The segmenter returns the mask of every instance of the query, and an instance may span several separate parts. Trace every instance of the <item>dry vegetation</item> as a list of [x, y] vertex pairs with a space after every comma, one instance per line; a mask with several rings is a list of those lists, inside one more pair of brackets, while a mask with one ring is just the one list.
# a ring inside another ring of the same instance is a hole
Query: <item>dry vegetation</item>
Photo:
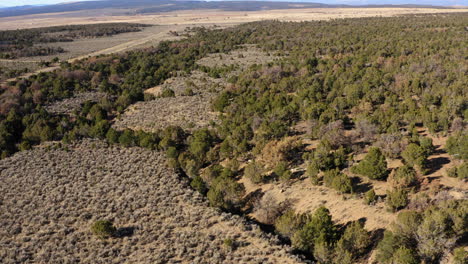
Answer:
[[6, 29], [26, 28], [52, 26], [67, 24], [84, 24], [107, 23], [123, 22], [142, 23], [162, 25], [191, 25], [195, 24], [199, 25], [214, 24], [225, 26], [255, 21], [266, 20], [297, 21], [324, 20], [339, 18], [370, 17], [387, 17], [408, 14], [429, 14], [444, 13], [467, 12], [467, 8], [442, 9], [420, 8], [307, 8], [302, 9], [291, 9], [243, 12], [243, 11], [198, 10], [196, 12], [192, 11], [179, 11], [156, 14], [134, 15], [126, 15], [124, 9], [114, 10], [93, 10], [48, 14], [33, 15], [4, 18], [0, 18], [0, 27]]
[[233, 65], [238, 67], [242, 70], [247, 68], [250, 66], [255, 64], [260, 65], [264, 65], [275, 60], [280, 57], [266, 53], [252, 45], [244, 45], [242, 48], [232, 51], [227, 54], [221, 53], [215, 53], [203, 58], [197, 62], [200, 65], [211, 67], [216, 67], [229, 66]]
[[[20, 153], [10, 158], [0, 161], [1, 174], [0, 181], [1, 204], [0, 259], [2, 263], [168, 263], [296, 263], [300, 261], [288, 253], [291, 249], [279, 245], [277, 238], [264, 234], [257, 226], [247, 223], [242, 218], [210, 208], [203, 197], [188, 187], [186, 182], [166, 166], [163, 154], [137, 148], [108, 147], [104, 142], [87, 140], [53, 150], [45, 147]], [[118, 230], [116, 238], [101, 240], [91, 234], [90, 228], [93, 222], [100, 219], [113, 220]], [[225, 239], [231, 239], [235, 245], [231, 249]]]
[[211, 111], [211, 106], [210, 101], [212, 97], [208, 95], [194, 95], [192, 96], [184, 96], [161, 98], [150, 101], [136, 103], [128, 108], [123, 115], [116, 120], [113, 127], [118, 130], [129, 128], [133, 130], [141, 130], [151, 132], [170, 126], [179, 126], [187, 130], [191, 130], [209, 126], [211, 121], [216, 121], [217, 114]]
[[226, 85], [226, 81], [222, 78], [217, 78], [217, 79], [209, 77], [206, 73], [196, 70], [188, 74], [181, 72], [179, 72], [177, 77], [173, 77], [168, 79], [162, 84], [152, 88], [146, 90], [145, 93], [151, 94], [155, 96], [159, 96], [164, 89], [170, 89], [174, 92], [175, 96], [182, 96], [187, 94], [188, 89], [192, 90], [193, 94], [208, 94], [214, 92], [218, 92], [222, 90]]
[[109, 96], [105, 93], [97, 92], [82, 92], [84, 93], [79, 93], [70, 98], [65, 99], [60, 101], [57, 101], [45, 107], [48, 112], [54, 114], [71, 114], [75, 111], [80, 110], [83, 104], [88, 101], [97, 102]]

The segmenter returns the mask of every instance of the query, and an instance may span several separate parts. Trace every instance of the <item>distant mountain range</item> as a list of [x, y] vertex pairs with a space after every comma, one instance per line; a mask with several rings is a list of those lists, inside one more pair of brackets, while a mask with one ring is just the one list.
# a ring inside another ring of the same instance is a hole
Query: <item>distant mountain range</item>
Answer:
[[[135, 14], [148, 13], [156, 13], [182, 10], [205, 9], [218, 9], [228, 11], [251, 11], [280, 9], [303, 8], [334, 8], [339, 7], [344, 8], [357, 6], [343, 5], [333, 5], [317, 3], [299, 2], [285, 2], [263, 1], [208, 1], [164, 0], [105, 0], [101, 1], [90, 1], [66, 3], [42, 6], [24, 6], [0, 8], [0, 17], [6, 17], [37, 14], [65, 12], [102, 9], [131, 9]], [[370, 8], [377, 7], [420, 7], [445, 8], [440, 6], [420, 5], [368, 5], [359, 7], [366, 7]]]

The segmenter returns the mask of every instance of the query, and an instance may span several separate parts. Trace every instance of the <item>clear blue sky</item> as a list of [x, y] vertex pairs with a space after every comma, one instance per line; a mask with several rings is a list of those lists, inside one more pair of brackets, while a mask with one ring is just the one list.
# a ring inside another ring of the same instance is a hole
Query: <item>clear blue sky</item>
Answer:
[[[420, 4], [443, 5], [461, 5], [468, 6], [468, 0], [298, 0], [276, 0], [276, 1], [307, 2], [314, 2], [330, 4], [349, 4], [354, 5], [377, 4]], [[32, 5], [51, 4], [67, 2], [86, 1], [90, 0], [29, 0], [0, 0], [0, 6], [11, 6]]]

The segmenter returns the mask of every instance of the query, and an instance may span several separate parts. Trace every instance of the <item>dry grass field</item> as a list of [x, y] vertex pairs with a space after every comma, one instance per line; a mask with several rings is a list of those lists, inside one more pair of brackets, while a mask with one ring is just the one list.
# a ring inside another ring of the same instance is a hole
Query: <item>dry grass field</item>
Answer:
[[226, 26], [255, 21], [275, 19], [285, 21], [330, 20], [328, 19], [362, 17], [385, 17], [409, 14], [450, 13], [457, 12], [467, 12], [468, 9], [459, 8], [449, 9], [413, 8], [307, 8], [303, 9], [291, 9], [260, 11], [232, 11], [210, 10], [182, 11], [142, 15], [125, 15], [125, 10], [112, 11], [96, 14], [95, 11], [83, 11], [60, 13], [33, 15], [5, 18], [0, 18], [0, 29], [8, 29], [42, 27], [69, 24], [86, 24], [120, 22], [127, 22], [142, 23], [162, 25], [193, 25], [216, 24]]
[[169, 89], [173, 90], [176, 96], [182, 96], [186, 94], [188, 89], [192, 90], [194, 94], [208, 94], [221, 91], [226, 85], [226, 81], [222, 78], [216, 78], [209, 77], [206, 73], [196, 70], [188, 74], [183, 72], [179, 72], [177, 77], [172, 77], [168, 79], [162, 84], [151, 88], [146, 90], [145, 93], [152, 94], [157, 97], [165, 89]]
[[205, 127], [209, 127], [211, 121], [216, 122], [217, 114], [211, 110], [211, 103], [212, 96], [208, 95], [194, 95], [192, 96], [182, 96], [162, 98], [158, 98], [154, 100], [143, 102], [139, 102], [128, 107], [124, 114], [115, 120], [113, 127], [118, 130], [122, 130], [128, 128], [134, 130], [141, 130], [149, 132], [155, 132], [160, 129], [170, 126], [179, 126], [189, 131]]
[[[62, 148], [49, 149], [44, 147], [18, 153], [14, 156], [0, 161], [0, 193], [2, 193], [0, 223], [0, 263], [6, 263], [215, 263], [301, 263], [299, 259], [289, 254], [291, 248], [280, 245], [277, 238], [263, 233], [258, 226], [250, 224], [240, 217], [225, 213], [209, 207], [206, 200], [199, 194], [191, 189], [186, 182], [165, 165], [164, 154], [137, 148], [110, 147], [100, 141], [85, 140]], [[118, 229], [117, 237], [105, 240], [95, 237], [90, 230], [92, 223], [99, 219], [112, 220]], [[234, 249], [225, 245], [225, 239], [234, 240]]]

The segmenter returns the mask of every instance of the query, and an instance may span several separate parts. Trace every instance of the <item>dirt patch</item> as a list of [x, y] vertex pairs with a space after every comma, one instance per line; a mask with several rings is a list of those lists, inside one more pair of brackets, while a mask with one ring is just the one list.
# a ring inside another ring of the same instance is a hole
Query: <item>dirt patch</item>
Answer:
[[[1, 224], [0, 237], [0, 258], [3, 263], [205, 263], [300, 263], [297, 258], [289, 254], [290, 248], [280, 245], [276, 237], [266, 235], [255, 225], [249, 224], [242, 218], [208, 207], [207, 201], [199, 194], [189, 188], [187, 183], [166, 166], [163, 154], [138, 148], [107, 147], [104, 142], [88, 140], [70, 145], [65, 149], [48, 150], [44, 147], [18, 153], [12, 157], [0, 161]], [[90, 226], [98, 219], [112, 219], [119, 230], [120, 237], [104, 240], [96, 238], [90, 231]], [[237, 249], [229, 251], [224, 244], [225, 238], [231, 238], [237, 245]]]
[[276, 201], [281, 202], [287, 199], [291, 200], [294, 209], [298, 212], [312, 212], [321, 205], [326, 206], [330, 211], [334, 221], [341, 224], [345, 224], [350, 221], [355, 221], [361, 219], [366, 219], [365, 226], [367, 230], [375, 230], [381, 228], [387, 228], [389, 224], [394, 221], [395, 215], [387, 211], [383, 201], [371, 206], [364, 203], [363, 199], [349, 195], [345, 195], [339, 194], [335, 191], [325, 187], [312, 185], [309, 179], [298, 180], [289, 185], [283, 184], [272, 184], [256, 185], [252, 183], [247, 179], [242, 179], [248, 193], [260, 189], [266, 195], [272, 195]]
[[139, 102], [127, 108], [123, 115], [116, 119], [113, 127], [118, 130], [122, 130], [126, 128], [137, 130], [142, 130], [150, 132], [154, 132], [169, 126], [179, 126], [190, 131], [196, 129], [210, 126], [211, 121], [216, 122], [218, 114], [211, 111], [211, 95], [195, 95], [193, 96], [183, 96], [164, 98], [158, 98], [151, 101]]

